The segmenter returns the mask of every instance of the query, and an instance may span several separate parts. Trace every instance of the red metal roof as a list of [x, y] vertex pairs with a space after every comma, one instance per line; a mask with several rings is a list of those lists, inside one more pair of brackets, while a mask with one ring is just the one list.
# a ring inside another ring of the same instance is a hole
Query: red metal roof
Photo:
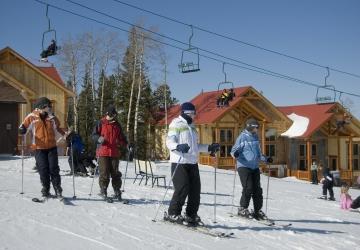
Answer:
[[[222, 115], [228, 111], [240, 101], [241, 101], [241, 96], [247, 92], [250, 87], [246, 86], [247, 87], [241, 87], [233, 89], [235, 93], [235, 98], [231, 101], [227, 107], [220, 107], [222, 108], [217, 107], [217, 99], [222, 94], [222, 90], [217, 91], [205, 92], [201, 93], [190, 101], [196, 108], [197, 114], [194, 121], [195, 124], [209, 124], [214, 122]], [[175, 105], [168, 110], [168, 124], [176, 117], [180, 115], [180, 105]], [[159, 125], [165, 125], [165, 118], [156, 123]]]
[[50, 67], [45, 67], [35, 66], [51, 78], [62, 85], [65, 86], [64, 83], [61, 78], [56, 68], [52, 66]]
[[333, 114], [333, 113], [328, 112], [337, 104], [335, 103], [332, 103], [328, 104], [311, 104], [305, 105], [291, 106], [277, 107], [278, 109], [286, 115], [291, 115], [289, 114], [294, 113], [298, 115], [306, 117], [309, 119], [309, 123], [308, 127], [306, 131], [301, 137], [305, 138], [310, 136], [324, 124]]

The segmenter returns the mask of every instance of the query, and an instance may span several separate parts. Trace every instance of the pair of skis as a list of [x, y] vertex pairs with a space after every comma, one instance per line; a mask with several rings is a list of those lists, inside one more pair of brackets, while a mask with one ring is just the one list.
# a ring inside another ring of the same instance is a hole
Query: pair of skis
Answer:
[[292, 226], [292, 223], [278, 224], [275, 220], [269, 219], [258, 220], [254, 218], [248, 218], [241, 216], [240, 216], [236, 214], [230, 214], [230, 217], [236, 217], [238, 218], [246, 221], [253, 222], [267, 226], [272, 227], [282, 228], [284, 229], [288, 228]]
[[202, 223], [195, 225], [196, 224], [187, 223], [183, 223], [169, 222], [171, 221], [164, 219], [167, 217], [167, 213], [165, 211], [164, 217], [165, 218], [161, 221], [167, 224], [175, 225], [186, 229], [192, 231], [217, 238], [234, 238], [234, 234], [233, 232], [227, 233], [223, 232], [215, 231], [208, 226]]
[[51, 196], [39, 198], [35, 197], [36, 198], [32, 198], [32, 201], [38, 203], [44, 203], [50, 199], [55, 199], [59, 201], [65, 205], [74, 205], [70, 200], [69, 198], [61, 196], [59, 197], [51, 195]]
[[108, 203], [114, 203], [114, 201], [123, 203], [124, 204], [129, 204], [129, 200], [125, 199], [118, 200], [117, 198], [107, 197], [103, 199], [105, 200], [104, 201]]

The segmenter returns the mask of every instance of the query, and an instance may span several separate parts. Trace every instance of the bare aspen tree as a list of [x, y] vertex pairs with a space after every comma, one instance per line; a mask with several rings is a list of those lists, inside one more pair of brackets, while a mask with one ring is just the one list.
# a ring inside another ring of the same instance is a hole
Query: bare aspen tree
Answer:
[[101, 115], [104, 111], [104, 91], [106, 83], [105, 78], [106, 73], [108, 64], [116, 59], [116, 56], [118, 52], [121, 48], [121, 44], [118, 39], [116, 33], [104, 33], [102, 36], [103, 40], [99, 57], [100, 59], [100, 69], [104, 72], [104, 76], [102, 79], [102, 83], [100, 97], [100, 113]]
[[130, 137], [129, 133], [130, 127], [130, 120], [132, 108], [132, 102], [133, 98], [134, 88], [136, 77], [137, 56], [138, 52], [137, 43], [137, 31], [134, 27], [132, 34], [134, 43], [133, 54], [134, 58], [133, 67], [132, 80], [131, 91], [130, 96], [128, 113], [127, 117], [127, 121], [126, 132], [129, 139]]
[[142, 85], [142, 67], [143, 63], [144, 47], [144, 41], [145, 39], [143, 34], [142, 33], [141, 40], [141, 45], [140, 52], [139, 71], [138, 88], [138, 92], [135, 109], [134, 124], [134, 136], [135, 144], [137, 141], [137, 131], [138, 123], [139, 107], [141, 95]]
[[74, 131], [78, 131], [77, 124], [78, 126], [78, 114], [77, 107], [78, 95], [77, 91], [78, 81], [78, 77], [80, 69], [81, 58], [80, 57], [81, 47], [81, 43], [77, 40], [73, 40], [70, 35], [63, 43], [62, 48], [62, 52], [59, 58], [61, 65], [60, 67], [62, 72], [70, 79], [71, 83], [72, 91], [76, 94], [73, 98], [74, 120]]

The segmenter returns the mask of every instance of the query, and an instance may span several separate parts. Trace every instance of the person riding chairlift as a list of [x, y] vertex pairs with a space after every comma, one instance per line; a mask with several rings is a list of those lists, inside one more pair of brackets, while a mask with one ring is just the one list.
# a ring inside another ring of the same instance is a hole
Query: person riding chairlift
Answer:
[[41, 61], [47, 62], [48, 61], [47, 57], [52, 56], [57, 54], [58, 47], [55, 40], [53, 39], [47, 49], [42, 51], [41, 56]]

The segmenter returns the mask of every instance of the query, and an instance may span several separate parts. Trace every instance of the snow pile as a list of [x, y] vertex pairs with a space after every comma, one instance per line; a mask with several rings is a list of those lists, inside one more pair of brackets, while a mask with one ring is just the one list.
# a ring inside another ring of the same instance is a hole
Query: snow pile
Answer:
[[[358, 249], [360, 244], [360, 213], [340, 210], [338, 202], [316, 199], [321, 193], [321, 185], [312, 185], [307, 182], [286, 178], [282, 179], [270, 178], [268, 206], [268, 215], [279, 223], [293, 223], [292, 227], [286, 229], [269, 227], [250, 221], [244, 221], [228, 215], [231, 211], [235, 212], [238, 208], [232, 208], [232, 187], [234, 175], [233, 171], [217, 170], [217, 223], [214, 223], [214, 172], [212, 168], [201, 166], [200, 171], [202, 186], [201, 203], [199, 213], [205, 223], [211, 226], [214, 230], [234, 233], [236, 238], [232, 239], [216, 238], [182, 228], [178, 226], [161, 223], [161, 217], [168, 204], [173, 191], [170, 189], [165, 199], [165, 204], [161, 209], [156, 222], [152, 222], [159, 203], [165, 194], [165, 188], [133, 183], [135, 175], [133, 163], [129, 163], [124, 196], [130, 200], [130, 206], [119, 203], [105, 203], [96, 195], [99, 191], [97, 179], [94, 184], [93, 195], [89, 196], [92, 179], [87, 177], [76, 177], [75, 182], [77, 200], [72, 200], [73, 206], [65, 206], [55, 199], [44, 203], [33, 203], [31, 198], [40, 196], [40, 183], [38, 174], [31, 170], [35, 163], [33, 156], [24, 160], [24, 194], [20, 196], [21, 184], [21, 157], [0, 157], [0, 249], [54, 249], [103, 249], [256, 249]], [[63, 195], [73, 197], [72, 176], [62, 176]], [[237, 176], [234, 202], [238, 207], [241, 187]], [[66, 158], [60, 158], [61, 175], [64, 175], [69, 168]], [[158, 172], [169, 175], [169, 163], [159, 163]], [[267, 176], [262, 176], [262, 185], [266, 196]], [[350, 193], [354, 199], [360, 194], [360, 190], [351, 189]], [[124, 175], [126, 163], [121, 161], [121, 169]], [[335, 188], [335, 197], [339, 199], [339, 188]], [[108, 192], [112, 193], [111, 184]]]
[[293, 123], [288, 130], [281, 134], [282, 136], [286, 136], [291, 138], [293, 137], [302, 136], [306, 131], [308, 127], [309, 123], [309, 118], [292, 113], [293, 114], [288, 115], [288, 119], [289, 117], [293, 122]]

